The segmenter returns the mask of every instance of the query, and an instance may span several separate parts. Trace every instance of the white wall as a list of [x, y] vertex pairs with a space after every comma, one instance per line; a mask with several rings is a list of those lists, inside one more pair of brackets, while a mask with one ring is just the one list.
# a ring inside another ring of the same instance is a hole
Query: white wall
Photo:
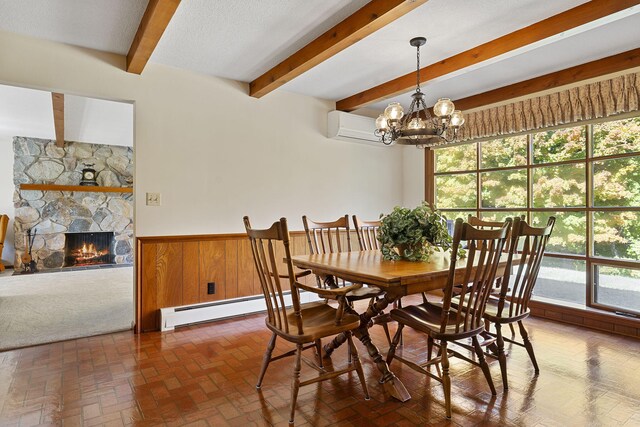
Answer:
[[10, 137], [2, 137], [0, 140], [0, 214], [6, 214], [10, 217], [4, 249], [1, 255], [1, 259], [5, 260], [11, 265], [13, 265], [14, 255], [14, 242], [13, 219], [14, 213], [13, 196], [15, 187], [13, 181], [13, 163], [14, 159], [13, 144], [13, 139]]
[[425, 151], [412, 146], [404, 146], [402, 160], [403, 193], [402, 202], [403, 206], [412, 208], [417, 206], [424, 200], [425, 194]]
[[[330, 219], [346, 213], [355, 213], [365, 218], [375, 218], [403, 201], [403, 151], [330, 140], [325, 137], [327, 112], [334, 108], [333, 102], [277, 91], [259, 99], [249, 98], [246, 84], [197, 74], [150, 63], [141, 76], [123, 72], [125, 57], [0, 32], [0, 82], [101, 98], [135, 101], [135, 150], [136, 232], [138, 236], [233, 232], [242, 231], [242, 215], [249, 214], [255, 226], [265, 226], [281, 216], [290, 218], [290, 229], [301, 229], [300, 217], [304, 212], [314, 219]], [[162, 192], [162, 207], [149, 207], [144, 205], [144, 192]]]

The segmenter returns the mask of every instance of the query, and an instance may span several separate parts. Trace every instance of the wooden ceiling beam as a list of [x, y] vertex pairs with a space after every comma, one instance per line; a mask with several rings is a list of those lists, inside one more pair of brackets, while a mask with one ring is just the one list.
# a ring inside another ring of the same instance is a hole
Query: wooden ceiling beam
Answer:
[[640, 67], [640, 48], [632, 50], [558, 71], [482, 93], [471, 96], [454, 101], [457, 109], [467, 110], [501, 102], [520, 97], [590, 79], [634, 68]]
[[132, 73], [141, 74], [159, 41], [180, 3], [180, 0], [150, 0], [141, 21], [126, 58], [126, 71]]
[[429, 0], [373, 0], [298, 51], [250, 83], [250, 96], [260, 98], [350, 46], [388, 24], [427, 2]]
[[64, 147], [64, 140], [65, 136], [64, 127], [65, 123], [64, 116], [64, 94], [52, 92], [52, 99], [54, 122], [56, 145], [58, 147]]
[[[528, 26], [428, 66], [421, 68], [420, 73], [422, 83], [466, 68], [476, 64], [480, 63], [578, 27], [639, 4], [640, 0], [593, 0]], [[336, 102], [336, 110], [351, 111], [390, 97], [409, 92], [414, 88], [416, 80], [416, 73], [412, 72]]]

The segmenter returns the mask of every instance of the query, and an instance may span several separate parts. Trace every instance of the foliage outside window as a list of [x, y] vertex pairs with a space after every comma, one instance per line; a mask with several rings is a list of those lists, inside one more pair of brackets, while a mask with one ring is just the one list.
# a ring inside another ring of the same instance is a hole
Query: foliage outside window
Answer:
[[526, 135], [481, 142], [481, 168], [485, 169], [492, 168], [497, 168], [523, 166], [527, 166], [527, 153], [528, 137]]
[[[524, 214], [533, 226], [542, 226], [552, 214], [557, 221], [547, 249], [535, 295], [563, 302], [640, 312], [640, 254], [640, 116], [621, 120], [540, 132], [436, 150], [436, 205], [447, 218], [466, 217], [470, 214], [489, 220], [502, 220]], [[591, 287], [591, 301], [587, 301], [587, 287]], [[625, 296], [634, 300], [624, 301]]]
[[552, 131], [547, 131], [533, 134], [533, 155], [534, 163], [548, 163], [580, 159], [584, 159], [586, 155], [586, 127], [582, 126], [578, 127], [568, 128]]

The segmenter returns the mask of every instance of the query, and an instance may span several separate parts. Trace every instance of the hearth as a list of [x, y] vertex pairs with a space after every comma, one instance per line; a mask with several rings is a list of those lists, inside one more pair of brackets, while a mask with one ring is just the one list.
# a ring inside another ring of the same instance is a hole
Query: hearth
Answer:
[[66, 238], [65, 245], [65, 267], [97, 265], [102, 264], [114, 264], [114, 232], [79, 232], [77, 233], [65, 233]]

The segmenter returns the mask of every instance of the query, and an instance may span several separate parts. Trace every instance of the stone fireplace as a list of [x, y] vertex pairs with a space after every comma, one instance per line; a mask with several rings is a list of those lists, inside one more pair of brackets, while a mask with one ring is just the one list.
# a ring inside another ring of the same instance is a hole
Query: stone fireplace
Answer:
[[[133, 153], [131, 147], [112, 146], [74, 142], [66, 142], [64, 148], [56, 147], [55, 141], [32, 138], [14, 137], [14, 181], [16, 188], [14, 193], [15, 221], [14, 225], [16, 257], [14, 264], [17, 272], [22, 269], [22, 256], [31, 250], [31, 257], [36, 262], [38, 271], [82, 265], [117, 264], [133, 264], [133, 196], [130, 192], [133, 178]], [[100, 187], [127, 187], [128, 192], [98, 192], [95, 187], [83, 187], [70, 189], [56, 186], [77, 186], [81, 179], [81, 172], [85, 164], [93, 164], [97, 174], [97, 182]], [[76, 240], [91, 236], [102, 239], [108, 236], [109, 244], [104, 244], [102, 240], [84, 243], [93, 243], [93, 249], [86, 245], [84, 255], [82, 246], [76, 247]], [[47, 189], [36, 190], [21, 188], [25, 184], [45, 184]], [[35, 236], [28, 242], [28, 231]], [[101, 254], [108, 249], [109, 254]]]
[[65, 233], [65, 259], [64, 266], [69, 267], [88, 266], [92, 265], [111, 264], [115, 264], [114, 241], [114, 232], [80, 232], [78, 233]]

